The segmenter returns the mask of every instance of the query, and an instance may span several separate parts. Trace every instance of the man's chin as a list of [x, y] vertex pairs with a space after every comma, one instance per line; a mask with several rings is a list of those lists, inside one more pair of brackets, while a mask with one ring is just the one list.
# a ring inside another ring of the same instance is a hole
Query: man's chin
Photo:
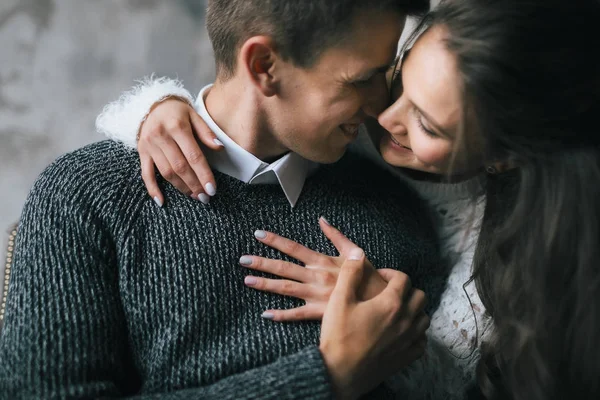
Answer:
[[347, 148], [345, 147], [341, 150], [332, 150], [326, 153], [319, 153], [317, 154], [313, 153], [305, 155], [300, 154], [305, 158], [313, 162], [321, 164], [330, 164], [334, 163], [338, 161], [343, 157], [346, 152]]

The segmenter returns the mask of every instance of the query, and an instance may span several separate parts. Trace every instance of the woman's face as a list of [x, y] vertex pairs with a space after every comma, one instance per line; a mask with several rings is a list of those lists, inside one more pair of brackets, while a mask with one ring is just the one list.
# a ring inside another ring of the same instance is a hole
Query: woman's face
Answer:
[[452, 161], [457, 161], [452, 166], [452, 174], [466, 174], [476, 170], [478, 166], [468, 165], [461, 163], [461, 157], [451, 160], [460, 121], [462, 117], [462, 102], [460, 88], [460, 79], [454, 55], [447, 50], [444, 41], [445, 27], [435, 26], [428, 30], [421, 36], [399, 64], [401, 68], [394, 71], [396, 76], [391, 85], [392, 98], [395, 102], [378, 117], [379, 124], [390, 133], [384, 135], [380, 143], [380, 151], [385, 161], [392, 165], [435, 174], [448, 174]]

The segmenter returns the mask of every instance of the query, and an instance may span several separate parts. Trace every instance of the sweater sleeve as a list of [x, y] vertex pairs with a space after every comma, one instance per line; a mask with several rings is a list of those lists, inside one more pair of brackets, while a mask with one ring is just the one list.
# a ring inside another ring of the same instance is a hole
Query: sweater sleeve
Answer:
[[194, 99], [190, 92], [184, 88], [181, 81], [164, 77], [155, 79], [151, 77], [142, 79], [136, 86], [121, 95], [119, 99], [106, 105], [96, 120], [96, 128], [98, 132], [113, 140], [120, 142], [133, 149], [137, 149], [137, 133], [150, 112], [153, 105], [161, 102], [170, 97], [178, 97], [193, 106]]
[[228, 377], [211, 385], [172, 392], [138, 396], [143, 385], [128, 338], [127, 322], [121, 303], [117, 251], [120, 244], [118, 235], [111, 234], [109, 222], [92, 210], [101, 208], [106, 196], [90, 196], [91, 186], [71, 183], [74, 179], [66, 164], [61, 167], [50, 167], [37, 181], [25, 205], [19, 228], [7, 301], [5, 325], [0, 338], [0, 399], [33, 398], [55, 399], [72, 398], [197, 399], [328, 399], [332, 397], [327, 371], [318, 348], [313, 346], [268, 365]]

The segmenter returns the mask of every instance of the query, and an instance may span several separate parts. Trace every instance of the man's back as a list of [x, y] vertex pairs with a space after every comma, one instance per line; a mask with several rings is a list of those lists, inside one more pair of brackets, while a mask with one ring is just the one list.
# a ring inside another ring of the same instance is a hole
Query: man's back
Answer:
[[[185, 399], [182, 389], [203, 387], [189, 392], [190, 397], [241, 398], [259, 394], [263, 397], [330, 397], [327, 374], [318, 353], [319, 323], [275, 323], [259, 317], [265, 309], [298, 307], [299, 301], [245, 288], [242, 281], [247, 272], [238, 265], [239, 256], [246, 254], [274, 257], [282, 256], [256, 241], [251, 234], [258, 228], [277, 232], [323, 253], [335, 254], [334, 248], [318, 230], [317, 217], [324, 216], [363, 248], [376, 267], [400, 268], [429, 293], [444, 282], [435, 279], [438, 262], [433, 230], [419, 201], [409, 190], [375, 167], [350, 155], [335, 165], [325, 166], [307, 181], [297, 205], [292, 210], [279, 185], [248, 185], [222, 174], [216, 174], [219, 193], [208, 207], [181, 194], [170, 187], [165, 188], [169, 203], [162, 209], [156, 207], [143, 188], [136, 155], [111, 142], [101, 142], [65, 156], [41, 175], [26, 205], [17, 244], [5, 328], [0, 343], [0, 383], [8, 385], [8, 394], [14, 398], [26, 393], [44, 397], [51, 395], [118, 396], [155, 393], [167, 398], [166, 391]], [[263, 385], [254, 388], [258, 376]]]

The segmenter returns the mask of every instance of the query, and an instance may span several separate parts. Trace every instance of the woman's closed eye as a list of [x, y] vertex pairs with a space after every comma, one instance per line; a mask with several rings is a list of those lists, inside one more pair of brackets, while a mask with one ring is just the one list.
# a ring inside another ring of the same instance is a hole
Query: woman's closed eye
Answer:
[[440, 135], [438, 134], [428, 127], [424, 121], [422, 113], [416, 108], [414, 110], [414, 115], [418, 125], [421, 130], [427, 135], [433, 138], [440, 138]]

